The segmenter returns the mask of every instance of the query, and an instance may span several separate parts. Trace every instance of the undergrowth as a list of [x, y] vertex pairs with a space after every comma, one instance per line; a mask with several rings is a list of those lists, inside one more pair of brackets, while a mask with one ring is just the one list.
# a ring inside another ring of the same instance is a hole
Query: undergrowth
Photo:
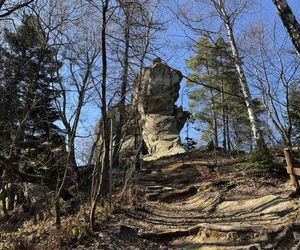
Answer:
[[275, 158], [269, 149], [263, 144], [264, 145], [258, 145], [256, 149], [252, 152], [244, 156], [241, 163], [241, 167], [245, 169], [258, 169], [270, 172], [282, 172], [284, 169], [281, 164], [278, 163], [275, 159]]
[[[16, 232], [4, 233], [1, 235], [0, 250], [8, 249], [23, 250], [42, 250], [46, 249], [53, 250], [66, 249], [71, 247], [75, 247], [79, 245], [88, 245], [92, 242], [96, 246], [102, 242], [102, 239], [96, 234], [90, 231], [89, 224], [89, 212], [90, 210], [88, 205], [83, 205], [79, 211], [75, 214], [67, 217], [62, 217], [61, 227], [57, 230], [55, 223], [55, 218], [52, 217], [35, 225], [32, 221], [25, 222]], [[100, 224], [109, 219], [110, 213], [108, 206], [106, 204], [102, 207], [98, 205], [95, 215], [97, 223]]]

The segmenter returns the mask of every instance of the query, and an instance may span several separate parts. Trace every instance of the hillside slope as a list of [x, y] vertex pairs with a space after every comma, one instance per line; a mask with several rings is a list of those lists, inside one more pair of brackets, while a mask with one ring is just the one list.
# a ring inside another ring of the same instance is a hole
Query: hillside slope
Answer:
[[[299, 197], [294, 197], [288, 177], [277, 173], [259, 169], [245, 169], [239, 158], [233, 158], [221, 152], [216, 153], [198, 150], [193, 152], [149, 162], [144, 162], [140, 170], [135, 171], [124, 192], [122, 183], [113, 198], [113, 209], [111, 214], [106, 206], [97, 208], [97, 227], [95, 232], [91, 232], [88, 227], [89, 217], [89, 204], [88, 200], [79, 208], [74, 207], [71, 202], [63, 202], [62, 227], [56, 230], [55, 223], [55, 217], [51, 216], [38, 221], [21, 213], [11, 217], [8, 221], [1, 223], [0, 232], [0, 249], [98, 249], [119, 250], [193, 249], [300, 249], [300, 204]], [[87, 198], [87, 190], [80, 195]], [[56, 212], [52, 209], [52, 215]]]
[[193, 156], [175, 157], [148, 163], [143, 168], [136, 181], [136, 194], [134, 202], [135, 206], [130, 209], [122, 209], [116, 212], [105, 227], [103, 238], [106, 239], [100, 247], [102, 249], [298, 249], [300, 237], [300, 219], [299, 200], [290, 196], [292, 191], [287, 178], [281, 177], [259, 170], [246, 170], [241, 168], [236, 160], [227, 157]]

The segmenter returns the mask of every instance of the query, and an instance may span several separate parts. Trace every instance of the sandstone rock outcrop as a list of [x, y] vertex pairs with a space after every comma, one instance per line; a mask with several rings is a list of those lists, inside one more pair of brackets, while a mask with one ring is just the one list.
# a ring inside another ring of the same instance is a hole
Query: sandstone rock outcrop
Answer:
[[[173, 155], [186, 152], [180, 144], [180, 139], [179, 134], [185, 123], [188, 116], [188, 112], [184, 111], [182, 107], [177, 107], [175, 104], [179, 96], [180, 82], [182, 79], [182, 75], [180, 71], [174, 70], [157, 58], [155, 59], [150, 67], [146, 67], [136, 78], [133, 85], [132, 103], [126, 107], [125, 120], [122, 133], [123, 135], [122, 144], [120, 150], [120, 158], [126, 161], [136, 154], [136, 149], [141, 142], [143, 153], [148, 152], [148, 155], [144, 156], [143, 160], [154, 160], [164, 156]], [[101, 146], [102, 138], [100, 137], [95, 151], [94, 160], [95, 162], [101, 154]], [[109, 107], [109, 113], [110, 119], [114, 119], [115, 115], [117, 111], [117, 107]], [[96, 129], [96, 133], [99, 133], [102, 124], [100, 120]], [[116, 121], [112, 122], [114, 126], [113, 131], [114, 134]]]
[[[140, 118], [139, 114], [135, 112], [133, 105], [127, 105], [125, 109], [124, 119], [126, 123], [123, 125], [122, 132], [121, 146], [119, 150], [119, 157], [122, 162], [126, 165], [127, 161], [136, 154], [136, 149], [141, 141], [142, 145], [142, 151], [145, 151], [145, 146], [142, 140], [141, 131], [140, 133], [140, 128], [137, 122]], [[103, 140], [101, 135], [102, 125], [102, 120], [100, 120], [97, 125], [95, 131], [95, 135], [100, 133], [100, 137], [98, 140], [94, 154], [93, 159], [93, 163], [100, 159], [102, 147], [102, 142]], [[118, 115], [118, 107], [109, 107], [108, 112], [108, 117], [113, 120], [113, 138], [116, 132], [116, 128], [118, 121], [115, 119]], [[114, 148], [119, 146], [114, 143], [113, 146]]]
[[138, 112], [141, 117], [140, 123], [142, 130], [142, 137], [148, 149], [149, 155], [143, 158], [146, 160], [154, 160], [161, 157], [185, 152], [184, 148], [180, 145], [180, 139], [179, 134], [188, 116], [188, 112], [183, 111], [182, 107], [177, 107], [175, 103], [179, 96], [180, 82], [182, 79], [182, 75], [180, 71], [171, 68], [160, 60], [159, 59], [155, 59], [150, 67], [145, 68], [135, 80], [133, 98], [133, 105], [136, 105]]

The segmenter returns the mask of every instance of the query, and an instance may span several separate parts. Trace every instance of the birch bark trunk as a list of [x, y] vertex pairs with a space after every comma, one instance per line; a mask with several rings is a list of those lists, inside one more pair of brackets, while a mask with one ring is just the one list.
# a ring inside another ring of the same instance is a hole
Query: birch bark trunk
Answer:
[[233, 31], [233, 24], [230, 18], [225, 9], [224, 2], [223, 0], [218, 0], [214, 2], [215, 6], [220, 15], [220, 16], [223, 21], [226, 28], [228, 39], [230, 43], [232, 54], [238, 77], [239, 82], [244, 98], [245, 103], [247, 108], [249, 121], [250, 121], [252, 133], [255, 140], [258, 146], [267, 147], [263, 139], [262, 133], [259, 127], [258, 119], [254, 107], [250, 90], [247, 81], [245, 74], [243, 69], [242, 62], [235, 39]]
[[296, 19], [286, 0], [273, 0], [273, 2], [276, 7], [278, 14], [282, 21], [287, 31], [290, 36], [299, 56], [300, 56], [300, 25]]

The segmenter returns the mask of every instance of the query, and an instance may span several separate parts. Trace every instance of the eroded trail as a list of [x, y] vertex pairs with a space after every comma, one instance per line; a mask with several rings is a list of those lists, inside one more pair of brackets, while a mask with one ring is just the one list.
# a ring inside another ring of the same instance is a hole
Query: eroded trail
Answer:
[[175, 159], [161, 160], [147, 164], [139, 175], [136, 185], [137, 199], [134, 209], [120, 211], [114, 215], [109, 224], [105, 233], [110, 237], [109, 243], [104, 243], [102, 247], [109, 249], [298, 249], [300, 237], [299, 199], [290, 197], [291, 190], [286, 178], [279, 178], [262, 171], [246, 170], [242, 169], [236, 161], [229, 158], [221, 158], [213, 160], [192, 157], [194, 159]]

